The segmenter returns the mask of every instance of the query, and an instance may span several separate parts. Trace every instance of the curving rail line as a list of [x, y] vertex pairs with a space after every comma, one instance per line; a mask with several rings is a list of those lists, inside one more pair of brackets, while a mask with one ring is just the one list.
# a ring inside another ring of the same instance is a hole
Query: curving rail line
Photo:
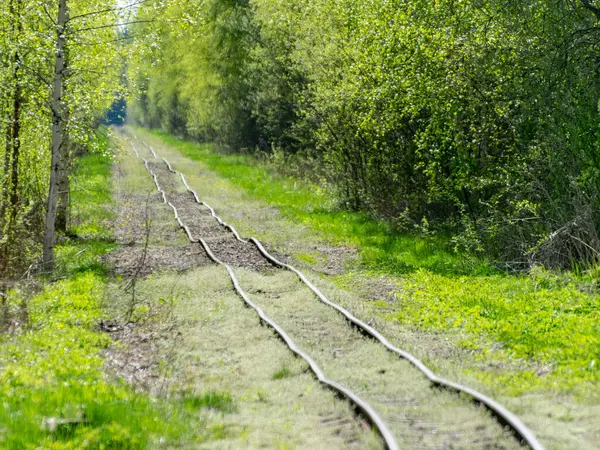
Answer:
[[[347, 310], [341, 306], [328, 300], [323, 293], [308, 280], [304, 274], [292, 266], [280, 261], [267, 252], [259, 240], [252, 237], [247, 240], [242, 239], [235, 228], [223, 221], [216, 213], [213, 208], [200, 199], [197, 194], [190, 186], [182, 173], [175, 170], [165, 158], [161, 158], [171, 172], [179, 175], [186, 188], [193, 196], [197, 203], [206, 207], [219, 224], [232, 232], [237, 240], [241, 242], [254, 244], [262, 255], [272, 263], [296, 274], [299, 278], [319, 299], [323, 303], [339, 312], [351, 323], [368, 336], [378, 341], [389, 351], [408, 361], [421, 372], [433, 385], [470, 396], [473, 400], [481, 403], [502, 423], [509, 427], [519, 439], [533, 450], [544, 450], [543, 446], [538, 440], [535, 435], [517, 416], [498, 402], [478, 391], [463, 385], [438, 376], [421, 361], [412, 354], [393, 345], [387, 339], [371, 326], [357, 318]], [[186, 232], [189, 238], [195, 242], [188, 228], [183, 225], [181, 221], [177, 216], [179, 224]], [[144, 143], [150, 150], [155, 158], [159, 158], [155, 150], [149, 144]], [[200, 238], [200, 243], [207, 249], [205, 243]], [[139, 154], [133, 145], [134, 150], [139, 158]], [[155, 182], [158, 186], [156, 177], [154, 174]], [[163, 191], [163, 199], [167, 202]], [[174, 206], [168, 204], [175, 210]]]
[[[295, 343], [288, 334], [257, 305], [253, 302], [242, 288], [235, 274], [230, 266], [217, 258], [211, 250], [208, 244], [201, 238], [195, 240], [189, 229], [180, 218], [176, 207], [168, 201], [165, 191], [161, 187], [157, 177], [150, 167], [148, 161], [140, 156], [134, 144], [130, 142], [135, 153], [144, 163], [146, 168], [152, 176], [155, 184], [162, 196], [163, 202], [172, 208], [176, 219], [180, 226], [186, 233], [191, 243], [200, 243], [210, 259], [216, 263], [225, 267], [236, 291], [248, 306], [255, 310], [261, 321], [273, 329], [293, 353], [304, 360], [309, 366], [311, 371], [320, 382], [337, 394], [349, 400], [354, 406], [377, 430], [383, 439], [388, 450], [399, 450], [399, 447], [393, 435], [383, 420], [371, 405], [347, 388], [340, 384], [327, 378], [321, 369], [313, 359], [299, 347]], [[197, 201], [210, 209], [212, 215], [218, 219], [219, 223], [232, 231], [238, 239], [244, 242], [233, 228], [226, 224], [216, 216], [214, 210], [198, 200], [197, 195], [189, 187], [182, 174], [181, 175], [187, 189], [194, 194]], [[169, 165], [171, 172], [176, 172]]]

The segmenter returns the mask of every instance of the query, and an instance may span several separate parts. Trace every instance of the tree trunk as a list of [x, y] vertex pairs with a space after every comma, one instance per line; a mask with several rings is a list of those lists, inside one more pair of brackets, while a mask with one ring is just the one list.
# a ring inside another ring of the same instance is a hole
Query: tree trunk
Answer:
[[[10, 233], [10, 227], [5, 224], [4, 220], [9, 199], [8, 198], [10, 179], [9, 171], [10, 167], [11, 142], [12, 132], [12, 128], [11, 124], [7, 124], [5, 136], [6, 141], [5, 156], [3, 167], [2, 177], [0, 187], [0, 237], [3, 238], [3, 233], [5, 232]], [[4, 244], [0, 245], [0, 276], [1, 278], [8, 268], [10, 258], [9, 255], [8, 245]], [[7, 105], [7, 111], [10, 104], [10, 100]]]
[[[60, 151], [59, 167], [58, 172], [58, 193], [57, 212], [55, 228], [56, 232], [66, 234], [69, 224], [70, 194], [70, 190], [69, 175], [71, 167], [71, 144], [69, 141], [69, 133], [67, 129], [63, 135], [63, 140]], [[69, 55], [68, 48], [65, 48], [63, 59], [63, 97], [65, 93], [64, 83], [69, 76]], [[65, 107], [63, 118], [66, 125], [69, 120], [69, 111]]]
[[64, 136], [66, 127], [65, 118], [65, 110], [62, 99], [63, 90], [64, 64], [66, 32], [66, 25], [68, 16], [67, 5], [67, 0], [59, 0], [57, 23], [57, 41], [55, 51], [55, 76], [53, 88], [52, 111], [52, 130], [50, 179], [47, 206], [45, 230], [43, 242], [43, 260], [44, 270], [51, 272], [54, 268], [55, 229], [58, 195], [58, 178], [60, 166], [61, 148], [64, 142]]
[[[11, 141], [12, 137], [12, 124], [8, 123], [6, 127], [5, 140], [5, 153], [2, 176], [0, 198], [1, 203], [0, 208], [0, 221], [4, 218], [9, 200], [10, 180], [10, 159], [12, 143]], [[10, 102], [8, 102], [7, 109], [8, 110]]]
[[19, 170], [20, 148], [20, 120], [22, 101], [22, 90], [19, 81], [19, 72], [20, 58], [18, 52], [15, 52], [15, 68], [13, 78], [15, 84], [15, 88], [13, 104], [12, 139], [11, 171], [10, 194], [10, 199], [11, 211], [10, 215], [12, 221], [16, 216], [18, 211], [19, 197]]
[[69, 175], [71, 163], [70, 156], [70, 146], [68, 140], [68, 136], [63, 136], [64, 140], [61, 148], [58, 175], [58, 198], [56, 222], [56, 232], [66, 233], [68, 229], [69, 221], [70, 193], [70, 188]]

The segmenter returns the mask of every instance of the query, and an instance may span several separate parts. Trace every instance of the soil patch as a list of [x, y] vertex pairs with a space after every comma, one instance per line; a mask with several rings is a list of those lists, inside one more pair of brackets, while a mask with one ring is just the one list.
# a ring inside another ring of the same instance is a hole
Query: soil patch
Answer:
[[196, 202], [193, 196], [190, 192], [178, 193], [171, 192], [167, 194], [169, 202], [173, 204], [177, 208], [188, 209], [193, 210], [197, 210], [198, 214], [205, 216], [212, 217], [209, 210]]
[[182, 207], [176, 207], [180, 218], [188, 227], [192, 226], [204, 228], [213, 228], [222, 232], [226, 232], [227, 231], [224, 227], [220, 226], [216, 219], [209, 215], [204, 214], [202, 211], [195, 207], [184, 206]]
[[161, 373], [161, 367], [172, 365], [172, 353], [173, 337], [178, 335], [175, 322], [159, 310], [150, 320], [143, 322], [126, 322], [115, 320], [100, 321], [99, 327], [103, 332], [108, 333], [115, 343], [104, 351], [105, 369], [109, 375], [125, 381], [139, 390], [154, 395], [165, 394], [169, 384], [169, 378], [167, 373]]
[[[182, 217], [183, 222], [188, 226], [192, 235], [195, 239], [201, 238], [205, 240], [209, 240], [218, 239], [216, 240], [224, 239], [228, 237], [233, 235], [232, 233], [223, 227], [217, 224], [212, 224], [192, 223], [191, 225], [187, 225], [191, 222], [186, 220]], [[212, 244], [211, 247], [212, 250]]]
[[263, 257], [258, 250], [253, 244], [241, 242], [232, 236], [225, 238], [211, 241], [209, 244], [211, 250], [219, 259], [227, 264], [238, 267], [242, 267], [253, 271], [262, 272], [268, 272], [273, 271], [276, 267]]
[[211, 215], [209, 210], [199, 205], [194, 201], [190, 199], [191, 194], [169, 194], [168, 199], [176, 208], [179, 216], [182, 221], [189, 229], [194, 239], [202, 239], [225, 238], [231, 235], [231, 232], [219, 224], [215, 218]]
[[169, 188], [174, 188], [177, 186], [177, 182], [174, 178], [173, 173], [162, 166], [165, 164], [159, 164], [148, 162], [148, 166], [151, 170], [156, 175], [163, 190]]
[[198, 267], [207, 265], [211, 263], [201, 246], [189, 243], [189, 245], [173, 247], [167, 246], [150, 246], [145, 250], [138, 246], [124, 247], [103, 257], [104, 261], [114, 267], [116, 273], [127, 279], [135, 275], [145, 277], [158, 270], [168, 270], [183, 271]]
[[[168, 386], [169, 373], [164, 373], [163, 367], [171, 367], [170, 360], [173, 346], [179, 333], [169, 304], [152, 295], [145, 297], [138, 292], [134, 299], [134, 305], [129, 305], [132, 286], [129, 282], [132, 278], [141, 279], [155, 272], [168, 270], [183, 271], [212, 264], [200, 245], [185, 242], [171, 210], [163, 201], [162, 195], [154, 189], [143, 189], [133, 192], [125, 192], [123, 180], [128, 175], [125, 168], [117, 165], [113, 172], [116, 188], [114, 195], [116, 207], [115, 218], [112, 224], [116, 241], [121, 245], [119, 249], [103, 256], [103, 261], [113, 267], [116, 273], [122, 276], [130, 290], [124, 293], [122, 285], [111, 300], [112, 306], [117, 307], [116, 319], [104, 320], [99, 323], [99, 328], [110, 335], [116, 343], [104, 351], [105, 367], [110, 376], [125, 380], [137, 389], [156, 395], [163, 393]], [[163, 185], [168, 183], [170, 173], [164, 171]], [[146, 313], [139, 313], [138, 306], [145, 306]], [[154, 170], [161, 170], [155, 165]]]
[[339, 275], [345, 273], [348, 264], [358, 261], [359, 257], [358, 252], [355, 248], [347, 246], [338, 246], [318, 245], [314, 248], [316, 252], [318, 252], [322, 260], [316, 264], [315, 270], [316, 270], [327, 275]]

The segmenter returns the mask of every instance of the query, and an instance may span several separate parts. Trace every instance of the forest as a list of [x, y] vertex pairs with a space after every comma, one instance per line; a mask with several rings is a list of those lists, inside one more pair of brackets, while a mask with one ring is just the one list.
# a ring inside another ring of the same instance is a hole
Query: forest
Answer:
[[56, 2], [34, 2], [27, 0], [7, 0], [0, 5], [0, 102], [2, 109], [0, 132], [2, 136], [0, 191], [0, 274], [11, 277], [34, 263], [36, 271], [52, 271], [57, 233], [63, 236], [69, 233], [70, 193], [70, 177], [76, 158], [91, 149], [98, 148], [98, 128], [105, 113], [122, 90], [120, 82], [124, 65], [124, 52], [118, 35], [121, 9], [108, 1], [98, 9], [98, 2], [63, 0]]
[[[141, 94], [130, 103], [130, 118], [141, 125], [197, 140], [217, 142], [227, 151], [259, 153], [279, 160], [283, 167], [305, 167], [304, 173], [328, 187], [342, 208], [363, 211], [408, 232], [438, 232], [450, 235], [457, 251], [489, 255], [505, 270], [523, 270], [538, 265], [556, 268], [584, 267], [597, 262], [600, 255], [600, 143], [598, 112], [600, 85], [600, 5], [591, 0], [534, 0], [501, 2], [481, 0], [408, 0], [376, 1], [328, 0], [208, 0], [177, 2], [164, 13], [170, 19], [159, 26], [135, 25], [135, 33], [152, 34], [156, 41], [128, 66], [132, 86]], [[152, 16], [141, 7], [140, 15]]]
[[0, 0], [0, 448], [115, 448], [353, 448], [594, 449], [600, 447], [600, 101], [600, 0]]

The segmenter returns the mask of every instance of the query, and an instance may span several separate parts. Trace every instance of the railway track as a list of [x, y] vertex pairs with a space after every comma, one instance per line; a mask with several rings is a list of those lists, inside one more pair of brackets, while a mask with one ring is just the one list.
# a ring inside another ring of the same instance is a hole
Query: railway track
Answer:
[[[212, 207], [201, 200], [197, 193], [190, 187], [184, 175], [176, 170], [150, 146], [142, 142], [147, 151], [135, 147], [134, 138], [128, 138], [136, 156], [143, 161], [165, 203], [172, 209], [176, 220], [191, 242], [200, 244], [210, 259], [225, 268], [237, 293], [280, 338], [295, 355], [303, 359], [319, 382], [348, 400], [362, 417], [368, 420], [381, 436], [387, 448], [425, 448], [464, 446], [464, 434], [473, 445], [468, 448], [518, 448], [523, 445], [535, 450], [544, 449], [533, 433], [516, 416], [494, 400], [470, 388], [439, 377], [413, 355], [396, 347], [372, 327], [342, 307], [332, 302], [298, 270], [272, 256], [256, 238], [243, 239], [235, 229], [220, 218]], [[301, 282], [304, 290], [310, 290], [309, 296], [314, 296], [327, 311], [312, 312], [295, 302], [292, 313], [279, 298], [278, 293], [265, 288], [269, 283], [279, 285], [272, 278], [285, 279], [283, 290], [287, 289], [289, 298], [306, 297], [306, 292], [291, 288], [293, 281], [283, 274], [269, 275], [250, 273], [243, 269], [249, 266], [264, 271], [274, 268], [284, 271]], [[457, 419], [446, 428], [442, 424], [420, 419], [427, 409], [418, 409], [422, 403], [439, 404], [441, 410]], [[338, 347], [332, 352], [324, 343], [332, 329], [340, 347], [345, 366], [364, 372], [362, 379], [357, 371], [349, 373], [330, 363], [332, 354], [335, 360]], [[419, 396], [411, 393], [410, 384], [415, 375], [414, 369], [420, 371], [426, 384], [442, 389]], [[475, 404], [484, 406], [498, 422], [484, 424], [481, 415], [476, 414]], [[364, 375], [369, 378], [387, 374], [387, 379], [380, 382], [378, 387], [364, 386]], [[471, 424], [463, 422], [469, 414], [478, 416]], [[474, 404], [466, 402], [454, 393], [470, 397]], [[368, 347], [372, 362], [366, 361], [364, 347]], [[331, 322], [326, 326], [318, 322], [325, 317]], [[374, 367], [385, 367], [372, 374], [368, 372]], [[415, 404], [419, 405], [413, 415], [402, 412], [415, 409]], [[331, 314], [343, 318], [343, 326]], [[243, 283], [253, 290], [251, 298], [248, 288], [242, 288]], [[178, 192], [178, 181], [186, 189]], [[440, 439], [423, 436], [441, 434]], [[510, 430], [510, 437], [504, 434], [502, 428]], [[421, 436], [406, 438], [407, 433]], [[398, 388], [405, 383], [410, 389]], [[396, 380], [395, 384], [389, 381], [390, 376]], [[141, 153], [149, 153], [147, 160]], [[335, 373], [333, 378], [325, 373]]]

